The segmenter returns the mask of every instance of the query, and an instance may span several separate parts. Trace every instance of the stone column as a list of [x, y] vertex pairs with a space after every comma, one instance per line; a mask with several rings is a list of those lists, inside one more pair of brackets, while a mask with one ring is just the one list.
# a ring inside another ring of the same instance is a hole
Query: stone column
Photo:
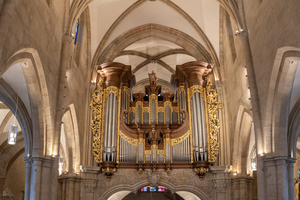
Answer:
[[39, 197], [41, 197], [41, 184], [42, 168], [43, 158], [37, 157], [33, 157], [32, 160], [32, 164], [31, 181], [30, 196], [30, 200], [43, 200]]
[[75, 178], [74, 189], [74, 200], [80, 200], [80, 197], [81, 193], [80, 191], [81, 187], [80, 189], [81, 181], [81, 180], [77, 178], [76, 180]]
[[240, 178], [239, 181], [239, 200], [248, 200], [248, 188], [247, 179], [245, 178]]
[[69, 178], [67, 182], [68, 182], [68, 186], [67, 184], [68, 187], [66, 200], [73, 200], [74, 196], [74, 183], [75, 179], [73, 178]]
[[277, 178], [277, 192], [278, 200], [288, 200], [289, 198], [288, 180], [287, 165], [287, 158], [285, 157], [277, 157], [276, 160], [276, 166], [277, 172], [276, 170]]
[[288, 185], [289, 199], [292, 200], [294, 199], [294, 191], [295, 193], [294, 188], [294, 163], [297, 161], [293, 158], [289, 158], [288, 163], [287, 169], [288, 171]]
[[62, 198], [60, 199], [65, 200], [66, 198], [66, 186], [67, 188], [66, 184], [67, 185], [65, 177], [63, 180], [62, 178]]
[[234, 178], [234, 180], [233, 178], [231, 182], [232, 186], [232, 200], [239, 200], [240, 194], [240, 189], [239, 180], [238, 178]]
[[[279, 180], [276, 175], [276, 166], [275, 162], [273, 158], [262, 158], [263, 160], [263, 166], [261, 169], [258, 164], [257, 170], [258, 168], [257, 175], [257, 179], [258, 195], [258, 199], [274, 200], [278, 199], [277, 192], [277, 181]], [[263, 183], [260, 183], [261, 178], [258, 176], [264, 176], [266, 183], [262, 184]], [[264, 190], [265, 196], [267, 198], [262, 198], [260, 192], [262, 190]], [[261, 188], [263, 184], [266, 187]], [[264, 172], [260, 174], [259, 172]]]
[[228, 177], [228, 167], [224, 166], [212, 166], [210, 169], [210, 170], [213, 174], [214, 175], [213, 180], [215, 184], [215, 200], [230, 200], [226, 197], [228, 197], [229, 189], [228, 184], [230, 183]]
[[60, 65], [59, 86], [57, 96], [56, 112], [55, 121], [55, 133], [53, 141], [53, 153], [54, 155], [58, 155], [59, 150], [60, 138], [61, 125], [61, 121], [63, 114], [63, 107], [66, 105], [63, 105], [63, 100], [65, 95], [64, 92], [67, 80], [66, 73], [69, 66], [69, 62], [71, 54], [71, 43], [73, 40], [72, 36], [68, 35], [64, 35], [62, 39], [61, 57], [60, 64]]
[[248, 192], [247, 198], [248, 196], [247, 200], [253, 200], [253, 195], [252, 194], [253, 190], [252, 186], [253, 182], [253, 178], [249, 177], [247, 180], [247, 188], [248, 186], [247, 194]]
[[2, 199], [3, 192], [5, 180], [5, 178], [0, 178], [0, 200]]
[[58, 180], [57, 195], [57, 200], [62, 200], [62, 180], [60, 179]]
[[52, 194], [50, 193], [52, 186], [52, 175], [51, 170], [52, 172], [52, 167], [53, 159], [52, 161], [51, 157], [48, 157], [44, 159], [42, 166], [42, 174], [41, 195], [41, 199], [44, 200], [49, 200]]
[[[31, 177], [32, 163], [30, 158], [28, 158], [25, 160], [26, 164], [26, 173], [25, 188], [25, 195], [24, 200], [30, 200], [30, 193]], [[0, 191], [1, 193], [1, 189]]]
[[[267, 153], [264, 151], [271, 152], [270, 148], [264, 147], [264, 142], [270, 144], [271, 144], [271, 141], [264, 141], [264, 139], [262, 135], [262, 128], [260, 111], [260, 107], [258, 95], [257, 86], [254, 68], [253, 63], [252, 56], [249, 43], [247, 31], [245, 31], [240, 34], [240, 36], [244, 49], [245, 62], [247, 71], [249, 85], [251, 97], [252, 109], [255, 132], [255, 136], [257, 153], [257, 155], [263, 154], [261, 153]], [[258, 195], [260, 199], [266, 199], [265, 196], [266, 187], [265, 182], [265, 177], [263, 171], [259, 170], [257, 171], [258, 177]], [[258, 158], [257, 162], [258, 168], [259, 169], [263, 169], [261, 168], [264, 164], [259, 162], [263, 161], [257, 156]]]

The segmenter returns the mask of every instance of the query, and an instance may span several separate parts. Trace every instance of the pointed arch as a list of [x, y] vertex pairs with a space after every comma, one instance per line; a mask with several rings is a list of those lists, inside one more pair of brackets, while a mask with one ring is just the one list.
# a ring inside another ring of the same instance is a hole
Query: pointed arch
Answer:
[[14, 53], [5, 63], [5, 65], [0, 70], [0, 76], [2, 76], [6, 70], [15, 64], [22, 63], [22, 68], [25, 79], [27, 86], [31, 104], [32, 122], [32, 136], [35, 142], [33, 148], [38, 151], [33, 152], [34, 156], [48, 155], [51, 156], [52, 154], [53, 132], [54, 133], [53, 126], [54, 128], [53, 114], [53, 110], [50, 104], [50, 101], [47, 83], [41, 59], [37, 50], [33, 48], [22, 48]]
[[79, 135], [77, 119], [76, 113], [75, 109], [74, 104], [72, 104], [68, 106], [68, 107], [62, 118], [62, 119], [65, 137], [65, 144], [61, 144], [64, 148], [65, 154], [67, 160], [68, 166], [68, 171], [71, 173], [75, 173], [79, 172], [79, 166], [81, 161], [80, 150]]
[[294, 135], [288, 135], [288, 121], [290, 101], [290, 97], [293, 84], [294, 78], [298, 63], [300, 62], [300, 50], [299, 48], [287, 46], [278, 49], [273, 66], [271, 74], [271, 77], [268, 89], [267, 104], [266, 103], [265, 113], [268, 113], [265, 118], [264, 133], [264, 143], [270, 145], [265, 147], [265, 153], [276, 153], [276, 155], [286, 156], [292, 153], [292, 148], [288, 149], [287, 143], [292, 143], [295, 137], [298, 137], [297, 133], [291, 133]]
[[232, 155], [233, 155], [232, 159], [233, 171], [241, 174], [246, 175], [247, 161], [249, 141], [251, 131], [252, 119], [251, 113], [247, 110], [244, 106], [240, 105], [236, 119], [235, 131], [234, 133]]

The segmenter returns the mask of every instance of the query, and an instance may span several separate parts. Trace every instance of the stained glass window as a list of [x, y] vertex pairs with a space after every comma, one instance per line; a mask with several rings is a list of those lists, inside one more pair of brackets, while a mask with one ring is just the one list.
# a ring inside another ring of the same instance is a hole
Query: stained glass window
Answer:
[[160, 186], [158, 188], [158, 192], [164, 192], [165, 190], [165, 188]]
[[150, 187], [150, 192], [156, 192], [156, 187]]
[[79, 20], [77, 20], [76, 29], [74, 42], [76, 45], [78, 36], [79, 26]]
[[140, 190], [143, 192], [147, 192], [148, 191], [148, 187], [144, 187]]

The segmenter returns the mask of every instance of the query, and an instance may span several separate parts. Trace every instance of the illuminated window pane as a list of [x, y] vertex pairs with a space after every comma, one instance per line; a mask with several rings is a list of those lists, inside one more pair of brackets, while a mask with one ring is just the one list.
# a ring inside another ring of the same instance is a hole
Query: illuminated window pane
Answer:
[[159, 185], [158, 190], [158, 192], [164, 192], [165, 190], [165, 188], [164, 187], [160, 187]]
[[74, 42], [76, 45], [78, 36], [79, 26], [79, 20], [77, 20], [76, 29]]
[[156, 192], [156, 187], [150, 187], [150, 192]]
[[140, 190], [143, 192], [147, 192], [148, 191], [148, 187], [144, 187]]

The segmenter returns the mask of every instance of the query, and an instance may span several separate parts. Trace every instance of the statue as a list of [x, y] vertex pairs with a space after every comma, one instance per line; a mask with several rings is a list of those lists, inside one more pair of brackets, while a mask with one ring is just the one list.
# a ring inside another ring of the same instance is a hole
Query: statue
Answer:
[[149, 77], [150, 85], [156, 85], [156, 83], [158, 79], [155, 72], [154, 71], [153, 69], [152, 72], [153, 73], [148, 73]]

